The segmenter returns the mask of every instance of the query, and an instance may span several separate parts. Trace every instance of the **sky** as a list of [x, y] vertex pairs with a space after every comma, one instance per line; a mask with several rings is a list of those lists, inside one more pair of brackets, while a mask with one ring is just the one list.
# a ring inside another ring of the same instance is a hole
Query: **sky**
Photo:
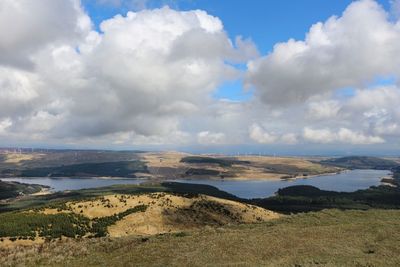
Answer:
[[0, 146], [115, 149], [174, 150], [204, 153], [244, 153], [296, 155], [339, 155], [348, 154], [397, 155], [400, 147], [400, 0], [275, 1], [147, 0], [40, 0], [2, 0], [0, 4], [0, 82]]

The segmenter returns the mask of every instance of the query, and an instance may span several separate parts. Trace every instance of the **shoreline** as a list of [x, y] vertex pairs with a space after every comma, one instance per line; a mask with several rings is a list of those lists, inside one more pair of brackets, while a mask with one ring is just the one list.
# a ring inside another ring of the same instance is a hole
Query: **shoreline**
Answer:
[[[341, 173], [349, 171], [350, 170], [340, 170], [342, 171], [334, 172], [329, 172], [325, 173], [308, 175], [304, 176], [301, 175], [292, 177], [284, 178], [284, 174], [279, 174], [278, 173], [276, 177], [270, 177], [250, 176], [230, 177], [226, 177], [222, 178], [217, 176], [200, 176], [202, 175], [185, 177], [177, 179], [167, 179], [168, 181], [179, 180], [202, 180], [200, 179], [209, 180], [213, 180], [220, 181], [224, 180], [229, 181], [252, 181], [250, 180], [256, 181], [254, 180], [261, 181], [293, 181], [299, 179], [305, 179], [323, 176], [328, 176], [341, 174]], [[267, 173], [270, 174], [275, 174], [273, 173]]]
[[14, 179], [33, 179], [31, 180], [38, 179], [52, 179], [56, 180], [67, 179], [92, 179], [111, 180], [145, 180], [150, 178], [138, 177], [132, 178], [128, 177], [124, 177], [104, 176], [92, 176], [88, 177], [80, 176], [75, 176], [55, 177], [49, 177], [45, 176], [41, 177], [23, 177], [17, 176], [19, 177], [0, 177], [0, 180], [6, 181], [11, 181]]
[[40, 191], [32, 194], [29, 194], [29, 196], [39, 196], [52, 194], [53, 192], [50, 187], [43, 187]]
[[[226, 177], [222, 178], [219, 176], [208, 176], [196, 175], [184, 177], [175, 178], [171, 178], [149, 177], [137, 177], [133, 178], [127, 177], [100, 176], [83, 177], [79, 176], [70, 177], [64, 176], [66, 177], [0, 177], [0, 180], [9, 181], [13, 181], [13, 179], [33, 179], [31, 180], [40, 179], [52, 179], [56, 180], [67, 179], [88, 179], [111, 180], [141, 180], [144, 182], [158, 182], [180, 180], [209, 180], [220, 181], [224, 180], [229, 181], [252, 181], [250, 180], [259, 181], [294, 181], [300, 179], [306, 179], [324, 176], [332, 176], [351, 171], [348, 169], [344, 169], [336, 172], [329, 172], [317, 174], [312, 174], [304, 176], [302, 175], [290, 177], [288, 174], [268, 173], [264, 173], [272, 176], [266, 177], [267, 176], [262, 177], [262, 174], [258, 175], [244, 175], [237, 177]], [[286, 179], [285, 176], [289, 176]]]
[[389, 175], [391, 176], [385, 176], [381, 177], [380, 183], [382, 184], [380, 185], [388, 186], [392, 187], [397, 188], [399, 185], [397, 181], [393, 176], [393, 174]]
[[[149, 183], [176, 182], [182, 182], [191, 183], [191, 180], [203, 180], [206, 182], [207, 180], [216, 181], [234, 181], [238, 182], [251, 181], [257, 181], [261, 182], [266, 181], [277, 182], [281, 181], [283, 182], [288, 181], [288, 182], [292, 181], [308, 179], [312, 179], [316, 177], [333, 176], [338, 175], [352, 171], [353, 170], [344, 169], [339, 171], [333, 172], [329, 172], [318, 174], [314, 174], [305, 176], [301, 175], [293, 177], [283, 178], [282, 175], [274, 177], [264, 177], [254, 176], [226, 177], [222, 178], [218, 176], [192, 176], [175, 178], [145, 177], [130, 178], [126, 177], [109, 177], [105, 176], [97, 177], [28, 177], [0, 178], [0, 180], [8, 181], [18, 179], [17, 183], [18, 182], [24, 183], [28, 182], [23, 179], [30, 180], [34, 185], [35, 179], [42, 179], [44, 178], [57, 180], [68, 179], [72, 180], [76, 179], [79, 181], [80, 179], [97, 180], [106, 180], [113, 181], [111, 180], [122, 181], [138, 181], [137, 185]], [[379, 177], [381, 185], [393, 186], [397, 186], [397, 184], [392, 182], [394, 179], [386, 174], [385, 176]], [[51, 194], [55, 192], [54, 188], [48, 187], [43, 187], [40, 191], [29, 195], [34, 196], [46, 195]]]

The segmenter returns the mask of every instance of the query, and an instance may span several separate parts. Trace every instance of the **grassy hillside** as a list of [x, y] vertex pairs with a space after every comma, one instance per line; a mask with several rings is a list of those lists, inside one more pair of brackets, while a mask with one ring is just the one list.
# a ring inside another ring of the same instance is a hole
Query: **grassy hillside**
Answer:
[[148, 206], [140, 205], [128, 208], [120, 212], [114, 212], [108, 216], [104, 216], [99, 218], [90, 218], [73, 211], [70, 205], [64, 203], [48, 209], [53, 212], [49, 213], [44, 209], [37, 209], [26, 212], [12, 212], [0, 214], [0, 247], [5, 239], [7, 239], [13, 242], [17, 240], [35, 240], [44, 238], [48, 240], [62, 237], [79, 238], [85, 236], [94, 237], [107, 236], [107, 227], [113, 224], [131, 214], [145, 211]]
[[334, 158], [325, 160], [320, 162], [320, 163], [328, 165], [351, 169], [374, 169], [389, 170], [400, 165], [394, 161], [375, 157], [359, 156], [350, 156], [348, 157]]
[[28, 184], [24, 184], [16, 182], [5, 182], [0, 180], [0, 200], [5, 199], [14, 198], [18, 196], [29, 194], [37, 193], [37, 192], [41, 191], [44, 186], [38, 185]]
[[199, 163], [210, 164], [217, 164], [222, 167], [229, 167], [233, 165], [234, 164], [250, 164], [250, 162], [248, 161], [237, 160], [233, 158], [218, 158], [199, 156], [189, 156], [181, 159], [181, 162], [188, 163], [194, 163], [201, 164]]
[[101, 196], [112, 194], [127, 194], [134, 195], [158, 192], [167, 192], [179, 194], [192, 195], [204, 194], [210, 196], [226, 199], [228, 200], [241, 201], [241, 199], [231, 194], [220, 190], [215, 187], [208, 185], [181, 183], [171, 182], [165, 182], [161, 183], [150, 183], [139, 185], [127, 184], [129, 185], [114, 185], [106, 187], [96, 188], [62, 192], [57, 192], [52, 194], [46, 195], [25, 197], [4, 203], [0, 203], [0, 213], [17, 210], [33, 208], [38, 208], [52, 204], [56, 205], [63, 202], [70, 201], [76, 201]]
[[49, 240], [56, 238], [67, 237], [74, 238], [112, 236], [141, 235], [149, 235], [195, 229], [204, 226], [220, 226], [228, 224], [249, 223], [261, 222], [280, 217], [280, 215], [262, 208], [243, 203], [203, 195], [167, 193], [162, 192], [131, 195], [132, 194], [114, 194], [76, 200], [52, 202], [40, 207], [17, 211], [0, 213], [0, 247], [19, 240], [29, 240], [42, 242], [44, 239]]
[[55, 241], [27, 248], [0, 249], [0, 265], [53, 266], [207, 266], [275, 266], [378, 266], [387, 267], [400, 265], [400, 247], [398, 242], [400, 238], [400, 211], [386, 210], [352, 211], [327, 210], [319, 212], [295, 215], [262, 224], [231, 226], [215, 228], [206, 228], [202, 230], [140, 238], [135, 237], [70, 240]]
[[400, 189], [396, 187], [381, 186], [377, 187], [373, 187], [363, 190], [358, 190], [354, 192], [338, 192], [321, 190], [312, 186], [301, 186], [292, 186], [278, 190], [278, 195], [267, 198], [251, 200], [251, 203], [275, 211], [286, 213], [316, 211], [329, 208], [350, 209], [359, 209], [364, 210], [373, 208], [394, 209], [400, 209]]
[[67, 192], [58, 192], [53, 194], [40, 196], [28, 197], [5, 203], [0, 203], [0, 213], [8, 211], [39, 207], [53, 203], [57, 203], [67, 201], [75, 201], [110, 194], [131, 194], [135, 195], [144, 193], [163, 192], [191, 195], [195, 196], [199, 194], [203, 194], [224, 199], [238, 201], [243, 203], [256, 205], [274, 211], [286, 213], [291, 213], [312, 211], [316, 211], [328, 208], [353, 209], [368, 209], [375, 208], [396, 209], [400, 208], [400, 189], [396, 187], [381, 186], [353, 192], [338, 192], [321, 190], [315, 187], [309, 186], [294, 186], [281, 189], [276, 196], [260, 199], [249, 200], [240, 198], [209, 185], [169, 182], [151, 183], [139, 185], [115, 185], [101, 188], [85, 189]]
[[[79, 190], [48, 195], [23, 198], [9, 203], [2, 208], [16, 211], [0, 213], [0, 266], [26, 265], [31, 266], [61, 265], [74, 266], [203, 266], [211, 263], [218, 266], [398, 266], [400, 261], [398, 241], [400, 237], [400, 210], [400, 193], [399, 189], [384, 186], [348, 193], [325, 191], [309, 186], [298, 186], [281, 189], [276, 196], [264, 199], [244, 200], [207, 185], [197, 185], [168, 182], [143, 185], [119, 185], [102, 188]], [[270, 221], [276, 214], [248, 204], [257, 205], [264, 208], [287, 213], [315, 210], [319, 211], [289, 215]], [[267, 221], [260, 224], [237, 224]], [[200, 194], [215, 195], [218, 199]], [[64, 237], [75, 237], [68, 240]]]
[[0, 151], [0, 171], [6, 170], [23, 169], [29, 169], [47, 167], [57, 167], [63, 165], [71, 165], [85, 163], [95, 163], [108, 162], [127, 161], [138, 160], [138, 155], [139, 151], [117, 151], [95, 150], [39, 150], [41, 149], [32, 151], [27, 149], [20, 152], [8, 152]]
[[135, 177], [135, 173], [139, 172], [143, 173], [147, 172], [147, 167], [143, 162], [139, 161], [120, 161], [118, 162], [87, 163], [79, 164], [65, 165], [54, 167], [45, 167], [28, 169], [18, 170], [13, 170], [9, 169], [2, 172], [8, 176], [33, 177], [68, 177], [85, 176], [92, 177], [99, 176], [122, 177]]
[[135, 173], [147, 173], [143, 176], [159, 179], [196, 178], [209, 178], [218, 179], [222, 178], [243, 179], [274, 179], [313, 175], [325, 173], [338, 172], [340, 168], [320, 164], [304, 158], [286, 158], [251, 156], [240, 157], [214, 156], [196, 156], [182, 153], [164, 152], [143, 153], [136, 151], [69, 150], [47, 150], [29, 151], [25, 150], [20, 153], [12, 152], [0, 152], [0, 176], [5, 177], [48, 177], [101, 176], [135, 177]]
[[184, 153], [162, 152], [157, 153], [145, 153], [141, 155], [141, 159], [145, 162], [151, 175], [160, 179], [192, 178], [201, 179], [269, 179], [290, 178], [304, 176], [338, 172], [342, 168], [320, 164], [316, 161], [312, 161], [306, 158], [286, 157], [250, 156], [232, 157], [224, 156], [210, 155], [197, 156]]

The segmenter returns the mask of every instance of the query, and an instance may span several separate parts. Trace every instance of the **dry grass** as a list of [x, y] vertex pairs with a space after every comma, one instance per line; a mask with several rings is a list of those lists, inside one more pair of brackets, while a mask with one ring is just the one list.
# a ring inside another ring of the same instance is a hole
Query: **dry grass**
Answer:
[[28, 212], [38, 212], [48, 215], [60, 214], [58, 213], [62, 212], [70, 212], [65, 210], [61, 211], [59, 209], [53, 208], [46, 208], [44, 209], [39, 211], [31, 210]]
[[218, 226], [230, 224], [263, 222], [273, 219], [280, 218], [279, 214], [257, 207], [240, 203], [202, 195], [195, 198], [187, 198], [166, 194], [159, 194], [155, 198], [143, 199], [141, 202], [150, 207], [144, 212], [131, 214], [116, 223], [108, 228], [110, 236], [118, 237], [132, 235], [150, 235], [184, 231], [206, 226], [207, 225]]
[[187, 197], [163, 193], [151, 193], [153, 194], [131, 195], [109, 195], [99, 198], [86, 201], [72, 202], [66, 203], [68, 210], [61, 210], [47, 208], [40, 212], [47, 214], [56, 214], [60, 212], [72, 212], [83, 215], [91, 219], [96, 218], [109, 216], [120, 213], [140, 205], [145, 205], [148, 207], [145, 212], [135, 213], [129, 215], [108, 228], [109, 235], [116, 237], [131, 235], [151, 235], [189, 230], [209, 225], [219, 226], [228, 224], [249, 223], [263, 222], [281, 217], [277, 213], [258, 207], [233, 201], [203, 195], [199, 195], [195, 197]]
[[6, 153], [8, 154], [4, 154], [5, 158], [3, 162], [6, 163], [19, 165], [24, 161], [29, 161], [36, 160], [40, 159], [43, 155], [39, 154], [31, 154], [23, 153], [25, 154], [15, 153]]
[[176, 167], [174, 168], [180, 167], [184, 165], [185, 164], [180, 162], [180, 160], [184, 157], [189, 156], [190, 154], [178, 152], [163, 152], [161, 153], [143, 153], [142, 156], [143, 160], [146, 162], [148, 167]]
[[323, 172], [339, 170], [337, 168], [327, 167], [322, 165], [318, 163], [313, 162], [308, 159], [299, 157], [282, 157], [254, 156], [246, 156], [237, 158], [244, 161], [250, 161], [253, 165], [258, 166], [265, 166], [270, 164], [279, 165], [285, 165], [291, 167], [295, 167], [312, 171], [319, 172]]
[[[305, 158], [291, 157], [246, 156], [231, 157], [241, 161], [250, 162], [250, 164], [234, 164], [231, 166], [222, 167], [217, 164], [197, 163], [189, 163], [181, 162], [181, 159], [188, 156], [194, 156], [189, 154], [176, 152], [161, 152], [159, 153], [143, 153], [141, 156], [143, 161], [145, 161], [151, 174], [151, 177], [160, 179], [165, 178], [171, 179], [178, 178], [203, 178], [220, 179], [219, 175], [215, 176], [207, 175], [196, 175], [188, 177], [185, 172], [192, 168], [197, 168], [216, 171], [228, 174], [225, 178], [246, 180], [247, 179], [278, 179], [293, 174], [290, 172], [285, 172], [285, 169], [292, 168], [298, 169], [301, 174], [301, 171], [308, 172], [314, 175], [325, 173], [337, 172], [340, 169], [333, 167], [328, 167], [311, 161]], [[206, 157], [217, 158], [221, 158], [225, 159], [230, 157], [207, 155]], [[272, 166], [277, 167], [280, 171], [269, 171], [268, 168]]]
[[97, 239], [72, 241], [58, 241], [35, 246], [30, 248], [15, 248], [11, 250], [0, 250], [0, 265], [5, 266], [13, 265], [26, 266], [185, 266], [386, 266], [400, 266], [400, 260], [400, 211], [388, 210], [348, 211], [329, 210], [315, 213], [302, 214], [288, 217], [261, 224], [232, 226], [220, 228], [206, 228], [181, 234], [171, 234], [151, 237], [147, 239], [130, 237]]
[[44, 244], [45, 240], [45, 239], [40, 237], [36, 237], [35, 240], [18, 240], [12, 241], [8, 238], [3, 238], [3, 240], [1, 243], [1, 248], [5, 248], [8, 249], [18, 247], [27, 247], [40, 244]]

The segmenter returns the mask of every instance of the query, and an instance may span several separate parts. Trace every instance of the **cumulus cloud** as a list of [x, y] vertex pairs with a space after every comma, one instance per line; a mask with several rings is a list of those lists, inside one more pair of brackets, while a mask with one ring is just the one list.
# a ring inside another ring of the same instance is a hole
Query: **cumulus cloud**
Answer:
[[255, 86], [256, 92], [266, 104], [276, 106], [300, 103], [315, 95], [323, 94], [344, 87], [362, 87], [381, 75], [391, 75], [400, 73], [400, 28], [398, 23], [389, 20], [387, 12], [373, 0], [362, 0], [354, 2], [348, 6], [341, 17], [332, 17], [323, 23], [319, 22], [313, 25], [308, 32], [304, 41], [298, 41], [291, 39], [287, 42], [276, 44], [272, 53], [266, 56], [250, 62], [248, 66], [247, 84]]
[[249, 135], [251, 139], [259, 143], [266, 144], [274, 143], [277, 139], [277, 138], [275, 135], [268, 132], [260, 126], [258, 124], [254, 124], [250, 126], [249, 131]]
[[[45, 1], [32, 9], [32, 15], [28, 18], [24, 17], [25, 8], [30, 6], [26, 0], [2, 1], [2, 10], [7, 13], [16, 10], [14, 20], [19, 22], [23, 31], [15, 33], [15, 42], [3, 41], [0, 49], [11, 51], [16, 55], [27, 55], [24, 59], [35, 65], [35, 70], [22, 70], [9, 67], [9, 60], [0, 57], [0, 118], [8, 118], [13, 122], [9, 130], [10, 134], [20, 132], [31, 133], [40, 131], [49, 137], [58, 138], [106, 136], [116, 134], [151, 143], [176, 141], [171, 135], [185, 132], [180, 129], [181, 119], [197, 112], [212, 101], [211, 94], [219, 84], [226, 80], [238, 77], [239, 71], [226, 62], [236, 62], [254, 56], [257, 51], [251, 41], [239, 38], [233, 43], [227, 36], [219, 19], [199, 10], [183, 12], [165, 8], [135, 12], [128, 12], [126, 16], [118, 15], [101, 23], [101, 33], [90, 29], [90, 22], [82, 23], [86, 17], [78, 1], [50, 1], [47, 6]], [[41, 38], [29, 38], [29, 26], [35, 26]], [[65, 11], [57, 22], [52, 23], [53, 16], [60, 10]], [[64, 28], [71, 32], [63, 32]]]
[[371, 136], [365, 135], [361, 133], [355, 132], [351, 130], [345, 128], [341, 128], [338, 133], [338, 139], [340, 142], [354, 144], [376, 144], [383, 143], [386, 141], [385, 140], [378, 136]]
[[43, 0], [39, 1], [21, 0], [1, 0], [0, 5], [0, 64], [14, 66], [22, 68], [33, 68], [33, 63], [31, 57], [33, 53], [49, 45], [60, 43], [75, 43], [90, 30], [91, 24], [89, 17], [82, 11], [79, 0]]
[[275, 143], [288, 144], [290, 145], [298, 143], [298, 138], [296, 134], [292, 133], [287, 133], [282, 135], [278, 135], [274, 133], [269, 132], [264, 128], [256, 123], [253, 123], [249, 128], [249, 135], [250, 139], [258, 143], [263, 144], [270, 144]]
[[[77, 131], [83, 134], [105, 134], [118, 130], [123, 131], [132, 130], [141, 135], [161, 135], [178, 130], [179, 116], [196, 111], [198, 107], [206, 104], [212, 91], [223, 81], [237, 75], [237, 71], [225, 62], [230, 54], [235, 50], [225, 33], [220, 20], [202, 11], [180, 12], [167, 8], [137, 12], [128, 12], [127, 16], [117, 16], [100, 24], [102, 32], [101, 40], [91, 53], [85, 56], [86, 75], [91, 79], [89, 86], [85, 86], [85, 93], [75, 99], [72, 119]], [[111, 108], [98, 110], [99, 105]], [[88, 106], [88, 97], [92, 101]]]
[[312, 102], [308, 104], [308, 108], [307, 113], [308, 117], [319, 120], [320, 119], [330, 119], [335, 117], [338, 113], [340, 109], [340, 105], [338, 101], [330, 100], [326, 100], [324, 101], [316, 102]]
[[360, 111], [370, 111], [376, 109], [380, 109], [384, 108], [391, 109], [398, 109], [398, 104], [400, 100], [400, 89], [395, 86], [383, 86], [381, 87], [375, 88], [367, 90], [358, 90], [355, 95], [355, 96], [351, 98], [347, 104], [347, 106], [355, 110]]
[[344, 117], [356, 123], [362, 122], [371, 132], [377, 135], [395, 136], [399, 136], [400, 132], [397, 125], [400, 123], [400, 106], [397, 104], [400, 103], [400, 89], [395, 86], [382, 86], [373, 89], [365, 90], [357, 90], [356, 95], [343, 104], [342, 111]]
[[364, 135], [363, 133], [355, 132], [349, 129], [345, 128], [340, 128], [338, 132], [333, 132], [329, 129], [325, 128], [326, 129], [313, 129], [309, 127], [305, 127], [303, 131], [303, 137], [305, 140], [317, 143], [332, 143], [337, 142], [351, 144], [364, 144], [362, 145], [384, 143], [385, 140], [378, 136], [374, 136]]
[[317, 130], [307, 127], [305, 127], [303, 131], [303, 137], [304, 139], [312, 142], [323, 143], [331, 143], [338, 139], [337, 138], [336, 134], [332, 133], [329, 129], [317, 129]]
[[6, 129], [12, 125], [12, 121], [9, 119], [4, 119], [0, 121], [0, 134], [5, 133]]
[[[94, 29], [79, 0], [44, 0], [34, 4], [27, 0], [5, 0], [0, 2], [0, 34], [8, 38], [0, 38], [0, 133], [3, 140], [25, 140], [74, 144], [156, 145], [227, 144], [300, 144], [309, 143], [372, 144], [400, 136], [400, 90], [397, 85], [375, 87], [365, 86], [368, 82], [382, 75], [398, 78], [400, 61], [399, 23], [389, 19], [387, 13], [373, 0], [364, 0], [352, 3], [342, 15], [314, 25], [304, 41], [290, 41], [276, 45], [270, 54], [260, 58], [256, 46], [251, 40], [239, 36], [231, 40], [225, 31], [221, 20], [200, 10], [178, 11], [167, 7], [118, 15], [102, 22], [99, 31]], [[250, 100], [241, 102], [216, 99], [212, 96], [224, 81], [243, 78], [243, 71], [235, 65], [249, 61], [245, 84], [255, 87], [255, 96]], [[354, 95], [341, 98], [335, 97], [334, 90], [348, 86], [355, 86]], [[123, 6], [127, 1], [100, 1], [104, 4]], [[10, 32], [8, 25], [15, 25], [15, 31]]]
[[207, 145], [224, 144], [226, 141], [226, 137], [224, 133], [216, 133], [207, 131], [203, 131], [197, 134], [197, 140], [199, 144]]
[[299, 143], [298, 142], [298, 136], [296, 134], [292, 133], [288, 133], [283, 135], [282, 135], [280, 139], [283, 144], [287, 144], [291, 145]]

